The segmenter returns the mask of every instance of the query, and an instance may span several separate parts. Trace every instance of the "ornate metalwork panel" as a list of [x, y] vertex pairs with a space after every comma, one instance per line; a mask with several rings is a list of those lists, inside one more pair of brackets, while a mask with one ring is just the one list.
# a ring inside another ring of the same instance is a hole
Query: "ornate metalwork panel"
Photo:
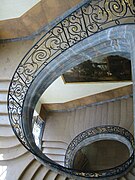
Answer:
[[[131, 133], [125, 129], [121, 127], [117, 126], [105, 125], [107, 126], [100, 126], [89, 129], [81, 133], [72, 140], [67, 149], [65, 156], [65, 167], [72, 169], [74, 158], [76, 151], [77, 149], [77, 151], [82, 148], [80, 145], [83, 141], [85, 145], [87, 141], [88, 140], [86, 139], [91, 140], [91, 138], [100, 135], [112, 135], [112, 139], [110, 136], [109, 137], [110, 140], [113, 139], [113, 135], [120, 135], [116, 138], [120, 138], [118, 137], [121, 136], [128, 140], [131, 145], [132, 149], [132, 151], [131, 155], [127, 161], [120, 165], [116, 167], [109, 169], [97, 171], [94, 172], [94, 171], [86, 173], [84, 173], [86, 178], [87, 176], [92, 177], [99, 177], [97, 178], [103, 177], [101, 178], [113, 176], [120, 174], [126, 171], [131, 165], [134, 161], [134, 139]], [[101, 138], [98, 137], [99, 140], [102, 140], [102, 136]], [[98, 139], [94, 138], [96, 139], [91, 142], [94, 142]], [[81, 172], [80, 173], [81, 175]]]

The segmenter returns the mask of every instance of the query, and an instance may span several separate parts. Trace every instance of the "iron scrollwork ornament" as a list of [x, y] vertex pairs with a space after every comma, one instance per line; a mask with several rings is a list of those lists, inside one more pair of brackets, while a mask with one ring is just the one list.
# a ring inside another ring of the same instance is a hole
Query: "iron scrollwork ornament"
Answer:
[[[70, 143], [67, 149], [65, 156], [65, 167], [72, 169], [73, 167], [74, 159], [77, 152], [78, 151], [85, 145], [86, 147], [87, 143], [85, 142], [90, 142], [92, 143], [100, 140], [102, 140], [101, 135], [106, 135], [108, 136], [110, 140], [112, 140], [110, 136], [109, 137], [110, 133], [112, 137], [116, 135], [119, 140], [119, 136], [120, 136], [127, 140], [130, 144], [132, 148], [132, 152], [130, 157], [127, 160], [127, 161], [120, 165], [116, 167], [109, 169], [102, 170], [96, 171], [87, 172], [83, 173], [85, 177], [96, 178], [105, 178], [113, 176], [118, 176], [116, 175], [121, 174], [124, 172], [133, 164], [134, 160], [134, 138], [132, 134], [127, 130], [121, 127], [117, 126], [109, 125], [105, 125], [107, 126], [100, 126], [89, 129], [83, 132], [82, 132], [73, 139]], [[93, 137], [98, 137], [94, 139], [92, 139]], [[100, 138], [97, 136], [100, 135]], [[91, 138], [92, 140], [91, 142]], [[81, 175], [81, 172], [80, 173]]]

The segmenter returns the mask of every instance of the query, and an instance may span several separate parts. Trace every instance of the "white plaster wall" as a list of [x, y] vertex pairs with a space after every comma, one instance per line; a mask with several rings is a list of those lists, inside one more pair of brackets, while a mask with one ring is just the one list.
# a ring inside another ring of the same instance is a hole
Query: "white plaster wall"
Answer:
[[55, 82], [48, 87], [48, 88], [41, 97], [40, 99], [41, 103], [61, 103], [69, 101], [83, 97], [95, 94], [106, 91], [124, 86], [131, 84], [133, 83], [131, 82], [121, 82], [113, 83], [115, 82], [109, 83], [70, 83], [64, 84], [64, 83], [61, 77], [59, 77], [59, 78], [55, 80]]
[[35, 5], [41, 0], [0, 0], [0, 20], [4, 20], [9, 19], [16, 18], [21, 16]]

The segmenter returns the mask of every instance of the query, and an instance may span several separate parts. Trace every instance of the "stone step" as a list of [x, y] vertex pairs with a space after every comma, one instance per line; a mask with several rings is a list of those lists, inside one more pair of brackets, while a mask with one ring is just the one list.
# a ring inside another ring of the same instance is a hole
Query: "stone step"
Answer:
[[68, 178], [59, 174], [58, 174], [55, 179], [56, 180], [67, 180]]
[[0, 137], [7, 137], [14, 136], [15, 138], [15, 135], [11, 127], [6, 125], [5, 127], [5, 125], [1, 125], [0, 128]]
[[49, 148], [45, 147], [47, 148], [43, 148], [42, 152], [48, 157], [59, 164], [63, 166], [64, 165], [64, 161], [66, 150], [55, 148]]
[[0, 91], [0, 102], [7, 102], [7, 92], [2, 91], [1, 93]]
[[41, 165], [40, 166], [35, 172], [34, 177], [33, 175], [32, 180], [43, 180], [47, 173], [48, 173], [49, 169], [48, 170], [45, 166]]
[[15, 138], [15, 135], [11, 127], [12, 126], [2, 125], [0, 127], [0, 137], [10, 137], [14, 136]]
[[16, 146], [18, 146], [20, 143], [16, 136], [12, 136], [14, 137], [0, 137], [0, 148], [8, 148], [6, 149]]
[[54, 161], [58, 163], [58, 164], [61, 163], [62, 163], [63, 165], [64, 161], [65, 156], [63, 155], [58, 155], [52, 154], [54, 155], [50, 154], [46, 154], [47, 157]]
[[8, 148], [1, 148], [0, 151], [0, 160], [10, 160], [15, 159], [25, 154], [26, 153], [27, 153], [26, 147], [25, 149], [21, 144], [18, 145], [13, 147], [6, 149]]
[[[32, 162], [34, 158], [32, 154], [29, 152], [26, 153], [14, 159], [9, 160], [5, 161], [1, 161], [1, 162], [5, 162], [5, 165], [7, 165], [8, 171], [7, 175], [6, 176], [6, 180], [19, 180], [19, 178], [23, 173], [28, 165]], [[3, 180], [5, 180], [4, 178]]]
[[28, 179], [29, 176], [29, 179], [32, 179], [33, 176], [37, 170], [41, 165], [37, 160], [33, 159], [34, 160], [30, 162], [32, 163], [28, 164], [28, 166], [26, 166], [25, 170], [24, 170], [19, 179], [21, 180], [25, 180]]
[[44, 180], [55, 180], [57, 176], [57, 173], [54, 172], [50, 170], [49, 172], [48, 170], [48, 172], [44, 178]]
[[[43, 139], [42, 145], [43, 149], [44, 147], [51, 148], [57, 148], [55, 147], [59, 148], [64, 149], [66, 150], [68, 146], [68, 144], [64, 142], [54, 141], [46, 141]], [[44, 136], [43, 137], [44, 139]]]
[[43, 148], [42, 152], [43, 150], [43, 153], [48, 154], [62, 155], [65, 155], [66, 150], [61, 148], [56, 148], [58, 147], [54, 148], [50, 148], [47, 147]]
[[8, 113], [7, 108], [7, 103], [3, 102], [5, 103], [1, 103], [0, 101], [0, 113]]
[[3, 92], [8, 91], [10, 82], [10, 80], [0, 80], [0, 91], [5, 91]]
[[0, 125], [10, 125], [10, 123], [9, 119], [8, 114], [3, 115], [5, 114], [0, 114]]

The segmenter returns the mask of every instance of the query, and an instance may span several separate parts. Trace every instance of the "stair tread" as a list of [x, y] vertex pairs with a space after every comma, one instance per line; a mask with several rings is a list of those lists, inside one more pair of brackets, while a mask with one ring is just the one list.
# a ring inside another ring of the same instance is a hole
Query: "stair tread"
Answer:
[[20, 143], [19, 145], [9, 148], [3, 148], [1, 149], [0, 147], [0, 154], [3, 156], [0, 156], [0, 160], [11, 160], [19, 157], [26, 153], [27, 153], [26, 147], [25, 149]]
[[55, 180], [56, 176], [57, 178], [57, 173], [56, 173], [53, 171], [49, 170], [45, 177], [44, 176], [44, 180], [51, 180], [49, 179], [54, 180]]
[[3, 113], [8, 113], [7, 108], [7, 103], [0, 103], [0, 112], [2, 113], [5, 112]]
[[60, 162], [64, 162], [64, 160], [65, 156], [51, 155], [50, 153], [49, 155], [47, 154], [45, 155], [54, 161]]
[[0, 148], [10, 148], [16, 146], [18, 146], [20, 143], [16, 136], [14, 136], [10, 137], [6, 138], [8, 137], [0, 137]]
[[[52, 148], [56, 148], [60, 149], [58, 148], [67, 149], [67, 145], [68, 147], [67, 143], [63, 142], [55, 141], [44, 141], [44, 139], [43, 140], [42, 147]], [[42, 137], [44, 138], [44, 136]]]
[[28, 165], [25, 169], [20, 177], [21, 180], [24, 180], [28, 178], [28, 176], [31, 180], [33, 176], [37, 170], [41, 165], [38, 161], [34, 159], [29, 165], [28, 163]]
[[50, 170], [45, 167], [46, 166], [41, 165], [36, 171], [33, 177], [32, 176], [32, 180], [44, 179], [44, 178], [48, 172]]
[[11, 127], [12, 126], [3, 125], [1, 126], [0, 127], [0, 136], [3, 137], [15, 136], [15, 135]]
[[65, 155], [66, 150], [65, 149], [61, 149], [57, 148], [58, 147], [51, 149], [53, 148], [49, 148], [45, 147], [47, 148], [43, 148], [42, 152], [43, 150], [43, 153], [48, 154], [61, 155]]
[[10, 125], [10, 123], [9, 119], [8, 114], [4, 115], [5, 114], [0, 114], [0, 125]]

